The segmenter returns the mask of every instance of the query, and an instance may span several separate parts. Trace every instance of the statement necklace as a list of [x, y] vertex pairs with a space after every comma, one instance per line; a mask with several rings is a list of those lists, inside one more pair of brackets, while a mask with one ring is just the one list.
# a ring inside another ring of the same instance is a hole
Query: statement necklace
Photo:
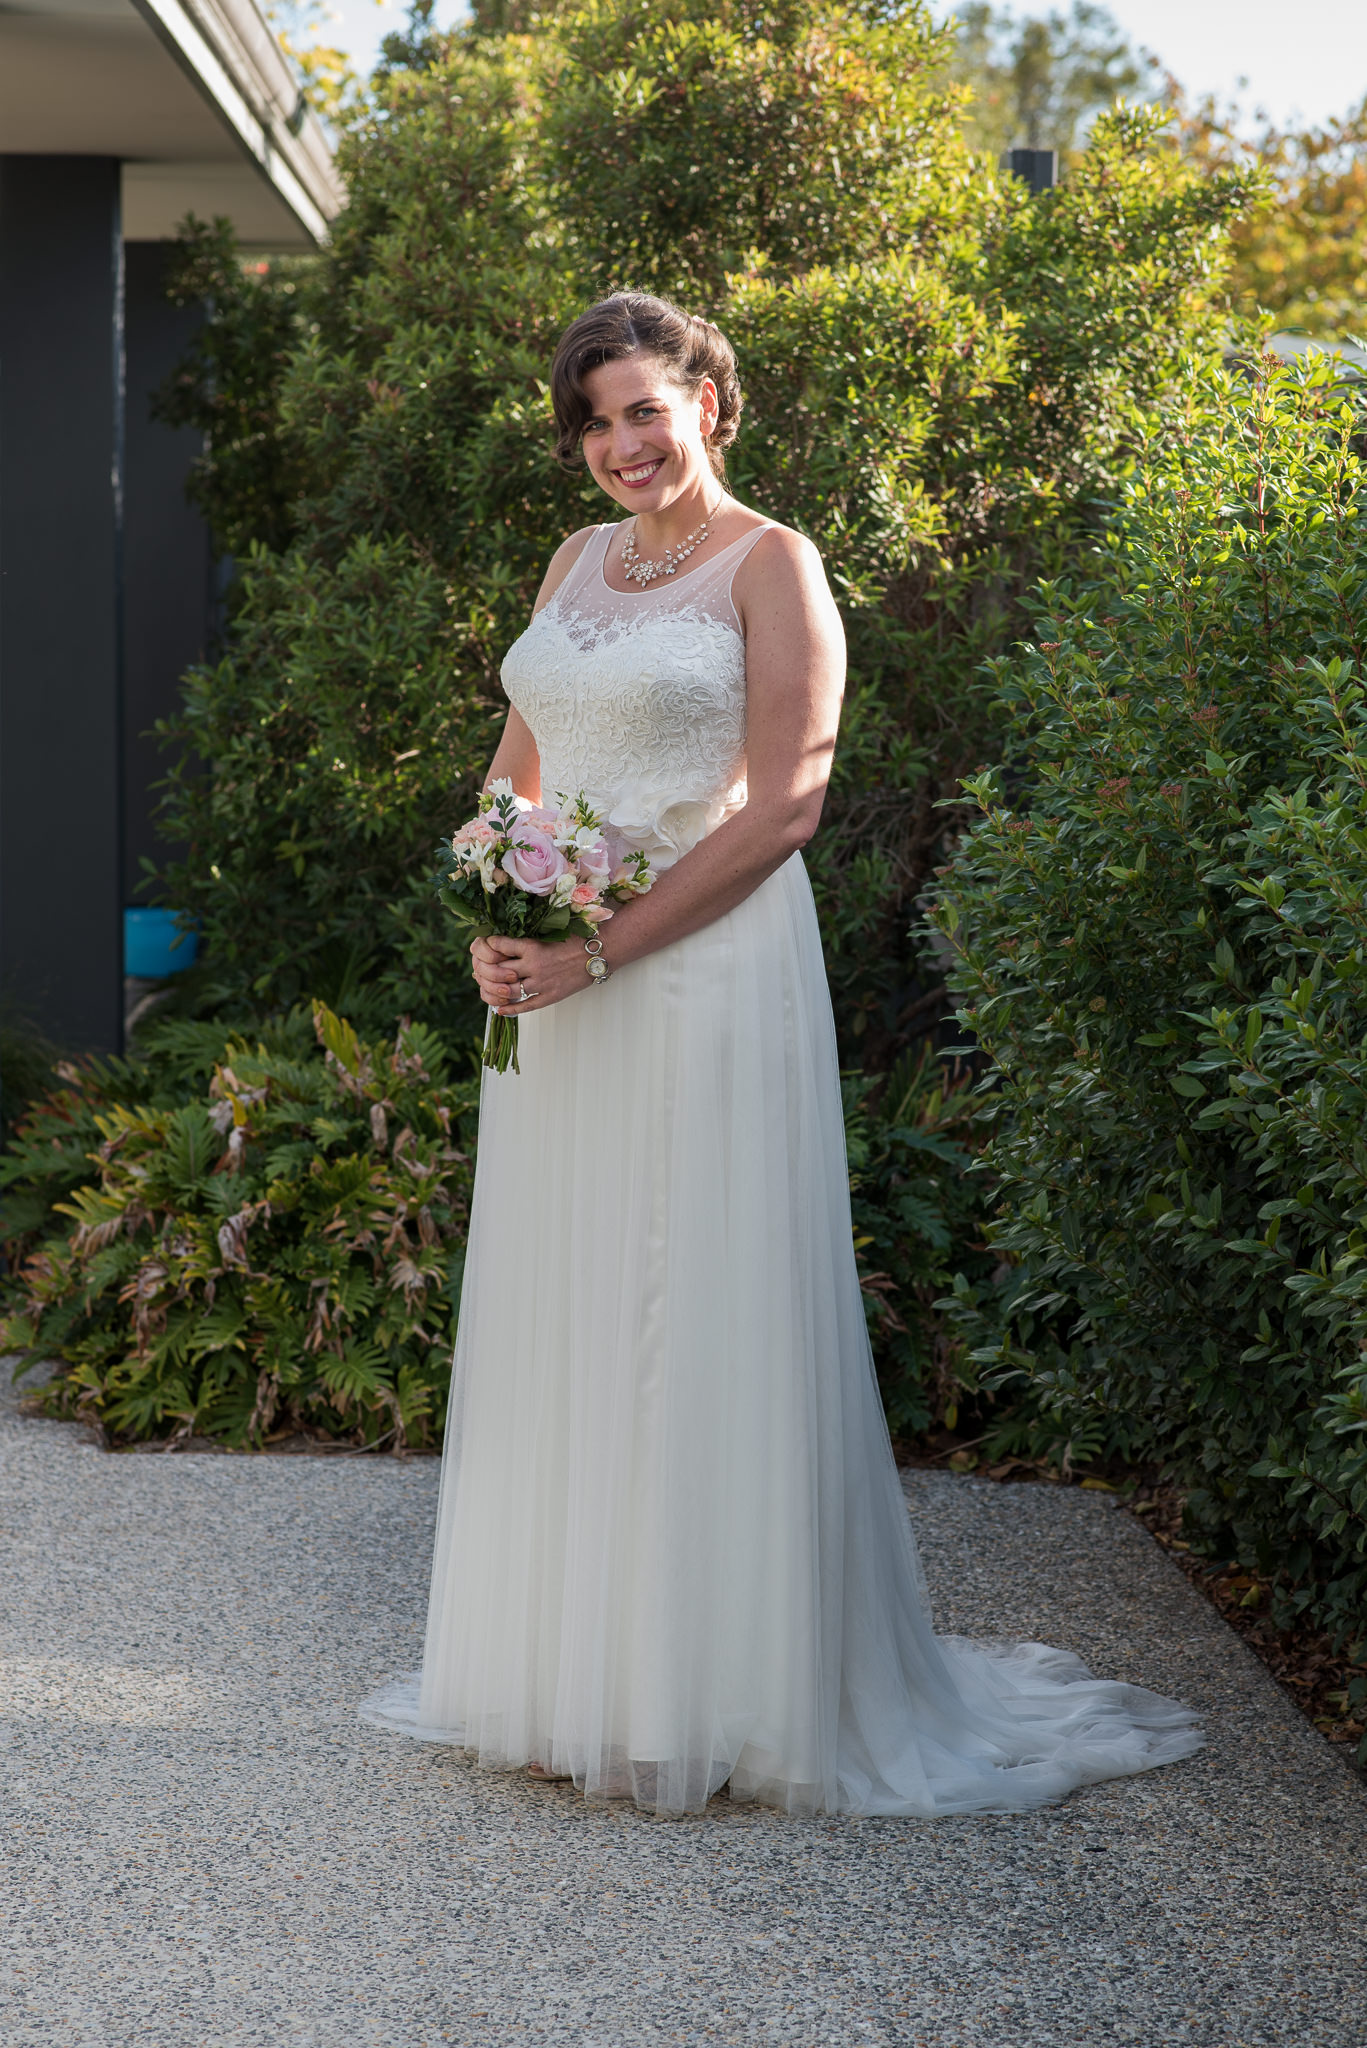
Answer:
[[680, 565], [710, 536], [710, 523], [724, 501], [724, 497], [703, 522], [687, 536], [677, 549], [666, 548], [662, 559], [650, 559], [639, 556], [636, 545], [634, 519], [630, 529], [624, 536], [621, 555], [625, 576], [643, 587], [660, 575], [673, 576]]

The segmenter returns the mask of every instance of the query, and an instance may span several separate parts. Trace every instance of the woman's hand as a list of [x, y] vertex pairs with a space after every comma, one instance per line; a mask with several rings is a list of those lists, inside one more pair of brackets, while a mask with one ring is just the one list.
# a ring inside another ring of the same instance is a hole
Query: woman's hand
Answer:
[[[473, 971], [485, 1002], [503, 1015], [519, 1016], [549, 1006], [592, 986], [581, 939], [575, 938], [552, 943], [495, 935], [473, 939], [470, 949]], [[527, 991], [526, 1001], [517, 1001], [519, 986]]]

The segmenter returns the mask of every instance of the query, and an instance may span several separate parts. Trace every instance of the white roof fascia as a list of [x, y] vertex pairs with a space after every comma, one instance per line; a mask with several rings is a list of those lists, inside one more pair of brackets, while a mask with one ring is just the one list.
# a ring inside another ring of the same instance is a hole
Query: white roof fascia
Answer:
[[288, 125], [299, 104], [299, 88], [275, 39], [250, 0], [132, 0], [135, 7], [254, 158], [316, 244], [327, 242], [330, 220], [340, 208], [342, 193], [323, 134], [311, 112], [305, 115], [296, 139]]

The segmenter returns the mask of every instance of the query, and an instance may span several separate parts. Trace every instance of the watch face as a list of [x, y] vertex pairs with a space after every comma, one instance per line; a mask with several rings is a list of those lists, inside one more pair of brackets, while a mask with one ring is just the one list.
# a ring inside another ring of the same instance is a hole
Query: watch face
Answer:
[[591, 957], [588, 963], [588, 972], [593, 979], [600, 979], [605, 977], [608, 971], [604, 962], [599, 957]]

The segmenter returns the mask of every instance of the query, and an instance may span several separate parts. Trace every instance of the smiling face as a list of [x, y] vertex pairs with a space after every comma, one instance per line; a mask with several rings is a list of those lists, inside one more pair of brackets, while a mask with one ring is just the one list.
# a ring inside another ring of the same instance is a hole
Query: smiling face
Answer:
[[607, 494], [631, 512], [654, 514], [709, 487], [714, 481], [705, 443], [717, 420], [717, 389], [709, 377], [696, 392], [687, 390], [676, 381], [668, 364], [658, 357], [640, 353], [598, 366], [584, 375], [581, 387], [594, 410], [582, 432], [582, 450], [591, 473]]

